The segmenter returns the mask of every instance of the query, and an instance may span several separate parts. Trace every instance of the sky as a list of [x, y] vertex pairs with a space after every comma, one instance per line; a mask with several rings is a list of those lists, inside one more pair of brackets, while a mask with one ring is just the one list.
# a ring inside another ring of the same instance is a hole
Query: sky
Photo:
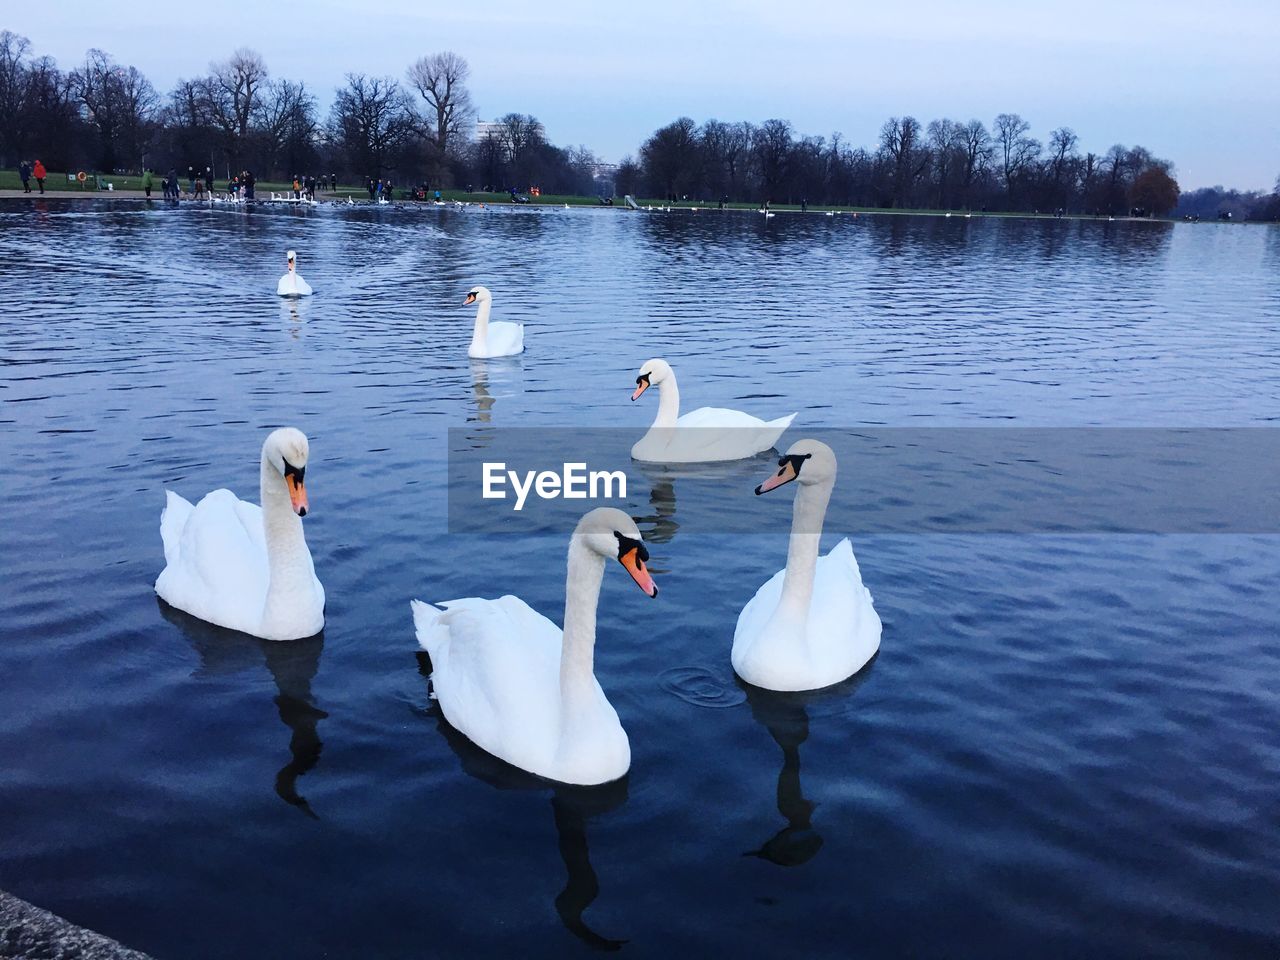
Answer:
[[0, 17], [0, 26], [29, 37], [37, 55], [50, 55], [69, 70], [94, 46], [143, 71], [162, 94], [243, 45], [261, 52], [272, 74], [307, 82], [326, 109], [347, 71], [403, 78], [407, 66], [421, 55], [446, 49], [461, 53], [472, 66], [472, 97], [484, 120], [515, 112], [535, 114], [558, 146], [584, 144], [609, 162], [634, 153], [651, 131], [683, 114], [699, 121], [789, 119], [799, 134], [829, 135], [838, 130], [851, 144], [874, 147], [880, 126], [889, 116], [992, 120], [1000, 112], [1020, 113], [1043, 143], [1059, 125], [1076, 130], [1082, 150], [1103, 153], [1113, 144], [1140, 145], [1173, 162], [1183, 190], [1215, 185], [1270, 190], [1280, 175], [1280, 0], [1041, 0], [956, 2], [885, 0], [650, 0], [644, 7], [573, 0], [484, 0], [480, 3], [409, 0], [287, 0], [278, 4], [229, 0], [208, 4], [121, 5], [97, 0], [50, 0], [13, 6]]

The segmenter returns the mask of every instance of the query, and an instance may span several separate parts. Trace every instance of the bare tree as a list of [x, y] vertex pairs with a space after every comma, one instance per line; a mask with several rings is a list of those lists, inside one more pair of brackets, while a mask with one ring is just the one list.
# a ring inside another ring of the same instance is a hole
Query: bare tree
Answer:
[[994, 125], [994, 135], [1002, 159], [1001, 174], [1007, 198], [1012, 198], [1014, 182], [1038, 159], [1042, 145], [1036, 140], [1027, 136], [1031, 125], [1017, 114], [1002, 114], [996, 117]]
[[104, 51], [93, 49], [88, 52], [84, 66], [73, 73], [75, 90], [84, 108], [86, 118], [98, 134], [99, 146], [98, 165], [106, 172], [114, 171], [124, 160], [128, 166], [141, 163], [148, 137], [148, 127], [158, 111], [159, 99], [149, 81], [134, 67], [120, 67]]
[[531, 185], [535, 173], [533, 156], [545, 142], [543, 127], [535, 116], [512, 112], [505, 115], [500, 119], [502, 141], [506, 151], [506, 159], [512, 186], [524, 189]]
[[882, 126], [880, 136], [880, 150], [889, 163], [892, 183], [892, 206], [902, 206], [906, 204], [913, 186], [924, 173], [931, 159], [929, 148], [921, 144], [921, 126], [914, 117], [907, 116], [902, 118], [892, 117]]
[[946, 206], [951, 197], [950, 190], [956, 167], [962, 163], [961, 154], [965, 138], [964, 127], [959, 123], [946, 119], [930, 121], [927, 129], [930, 148], [934, 159], [936, 198], [936, 205], [940, 208]]
[[414, 136], [417, 126], [417, 118], [407, 97], [398, 83], [390, 77], [372, 78], [362, 74], [347, 74], [347, 86], [338, 90], [330, 114], [329, 129], [330, 137], [347, 152], [353, 167], [368, 176], [380, 176], [387, 167], [394, 151], [405, 144]]
[[696, 124], [691, 118], [682, 117], [656, 131], [640, 147], [641, 161], [648, 177], [650, 189], [667, 197], [678, 194], [688, 187], [697, 175], [700, 158], [700, 148]]
[[283, 160], [292, 160], [291, 166], [297, 167], [314, 142], [318, 129], [316, 98], [306, 89], [305, 83], [282, 80], [268, 81], [257, 112], [257, 119], [265, 154], [272, 168]]
[[31, 47], [29, 40], [8, 30], [0, 31], [0, 164], [7, 166], [25, 148], [26, 134], [24, 127], [29, 77], [29, 63]]
[[1074, 186], [1071, 182], [1078, 167], [1076, 149], [1078, 138], [1074, 131], [1067, 127], [1061, 127], [1051, 132], [1049, 141], [1050, 155], [1048, 163], [1049, 178], [1052, 185], [1054, 203], [1065, 206]]
[[978, 179], [983, 178], [992, 159], [993, 147], [990, 136], [984, 124], [978, 120], [974, 119], [965, 124], [961, 132], [962, 168], [962, 180], [965, 203], [970, 205], [973, 200], [973, 192]]
[[464, 135], [466, 122], [474, 115], [471, 99], [465, 84], [471, 74], [466, 59], [453, 52], [445, 51], [420, 58], [408, 69], [408, 79], [424, 99], [434, 117], [434, 139], [440, 154], [445, 157], [454, 146], [457, 138]]
[[267, 80], [268, 71], [261, 55], [245, 47], [235, 51], [228, 60], [210, 65], [211, 75], [207, 88], [209, 113], [213, 121], [224, 135], [230, 160], [237, 165], [242, 161], [258, 103], [260, 90]]
[[768, 119], [753, 131], [751, 153], [760, 177], [763, 200], [782, 200], [786, 191], [789, 167], [793, 165], [793, 128], [789, 122], [781, 119]]

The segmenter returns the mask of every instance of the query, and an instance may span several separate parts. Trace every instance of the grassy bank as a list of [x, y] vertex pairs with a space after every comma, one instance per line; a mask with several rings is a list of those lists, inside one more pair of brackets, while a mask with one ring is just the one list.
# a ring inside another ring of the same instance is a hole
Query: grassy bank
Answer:
[[[1053, 219], [1053, 213], [1028, 211], [969, 212], [957, 209], [904, 209], [848, 206], [808, 205], [808, 212], [821, 214], [828, 212], [891, 215], [937, 216], [1007, 217]], [[110, 196], [109, 191], [95, 189], [95, 176], [89, 175], [84, 184], [67, 179], [67, 173], [50, 171], [45, 184], [46, 192], [61, 196]], [[512, 203], [509, 193], [453, 190], [442, 190], [442, 200], [504, 205]], [[545, 195], [529, 198], [530, 205], [601, 207], [598, 196]], [[653, 198], [635, 198], [638, 206], [658, 208], [716, 210], [719, 203], [712, 201], [680, 201], [673, 203]], [[323, 198], [369, 200], [365, 185], [340, 183], [336, 191], [320, 188], [317, 195]], [[102, 175], [102, 181], [112, 183], [116, 191], [141, 191], [142, 177], [135, 175]], [[292, 192], [292, 182], [259, 181], [255, 186], [257, 197], [268, 197], [272, 193]], [[0, 190], [21, 190], [21, 182], [16, 169], [0, 170]], [[758, 204], [746, 202], [729, 202], [724, 207], [734, 210], [758, 210]], [[801, 212], [800, 204], [771, 204], [770, 210], [782, 212]], [[154, 175], [153, 196], [162, 195], [160, 175]], [[1069, 213], [1066, 219], [1104, 219], [1081, 213]], [[404, 186], [396, 186], [396, 200], [406, 200], [407, 194]], [[226, 191], [226, 180], [215, 182], [219, 191]], [[614, 207], [625, 207], [622, 198], [615, 198]], [[187, 180], [179, 179], [185, 192]], [[32, 186], [33, 195], [37, 190], [34, 180]]]

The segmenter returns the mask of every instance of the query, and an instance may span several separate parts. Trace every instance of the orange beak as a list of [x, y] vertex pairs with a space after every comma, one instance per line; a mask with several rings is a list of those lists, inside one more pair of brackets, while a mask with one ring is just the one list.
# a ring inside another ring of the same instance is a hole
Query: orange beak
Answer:
[[298, 479], [292, 474], [288, 474], [285, 478], [294, 512], [301, 517], [307, 516], [308, 508], [308, 500], [304, 482]]
[[464, 305], [470, 305], [475, 302], [477, 296], [473, 293], [468, 293], [464, 301]]
[[755, 488], [756, 495], [760, 495], [796, 479], [797, 473], [794, 466], [790, 460], [786, 460], [777, 472]]
[[650, 386], [650, 382], [648, 378], [642, 378], [639, 381], [635, 390], [632, 395], [631, 400], [634, 401], [640, 397]]
[[620, 561], [640, 588], [651, 598], [657, 597], [658, 588], [645, 566], [644, 561], [640, 559], [638, 548], [633, 548], [619, 557]]

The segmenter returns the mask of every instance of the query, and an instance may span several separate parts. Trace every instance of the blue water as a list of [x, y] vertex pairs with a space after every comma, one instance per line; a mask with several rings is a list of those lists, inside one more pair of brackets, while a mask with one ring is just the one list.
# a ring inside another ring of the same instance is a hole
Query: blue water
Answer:
[[[681, 509], [717, 479], [657, 477], [642, 524], [662, 594], [652, 602], [611, 569], [601, 599], [596, 671], [631, 738], [634, 766], [624, 782], [595, 791], [552, 787], [488, 759], [447, 726], [431, 700], [407, 600], [514, 593], [558, 621], [563, 600], [564, 536], [446, 534], [446, 431], [452, 426], [647, 426], [655, 404], [628, 401], [638, 366], [653, 355], [673, 361], [686, 405], [734, 406], [766, 417], [800, 413], [785, 443], [815, 426], [1260, 427], [1280, 419], [1280, 235], [1274, 228], [955, 218], [625, 214], [618, 210], [214, 210], [49, 202], [0, 208], [0, 887], [162, 958], [507, 956], [696, 955], [1035, 957], [1267, 957], [1280, 949], [1280, 536], [892, 536], [828, 529], [826, 546], [848, 532], [885, 627], [880, 655], [854, 680], [821, 694], [779, 697], [735, 683], [727, 656], [738, 609], [785, 560], [785, 498], [766, 507], [776, 532], [719, 534], [681, 526]], [[275, 645], [209, 627], [160, 605], [150, 588], [163, 562], [157, 525], [166, 487], [193, 499], [219, 485], [256, 499], [258, 451], [267, 429], [286, 423], [311, 436], [309, 543], [330, 602], [322, 638]], [[494, 317], [526, 322], [528, 351], [515, 361], [471, 363], [462, 294], [476, 282], [494, 290]], [[272, 294], [288, 247], [317, 296], [285, 306]]]

